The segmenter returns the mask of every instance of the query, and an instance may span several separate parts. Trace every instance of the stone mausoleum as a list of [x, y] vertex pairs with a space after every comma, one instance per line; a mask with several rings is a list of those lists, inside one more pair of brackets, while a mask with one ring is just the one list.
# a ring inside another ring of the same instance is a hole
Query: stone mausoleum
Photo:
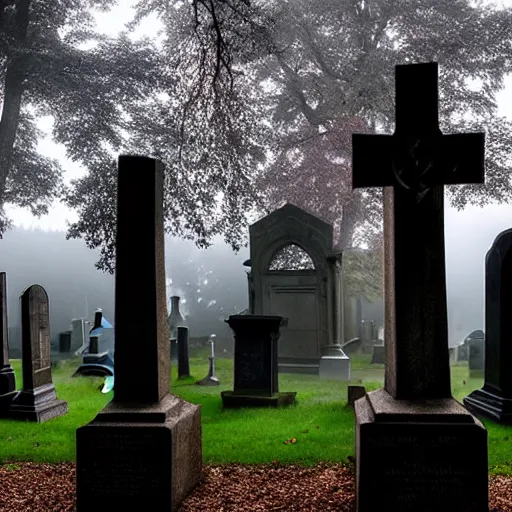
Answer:
[[341, 349], [344, 339], [343, 310], [342, 253], [333, 249], [333, 225], [292, 204], [288, 203], [250, 226], [250, 259], [243, 264], [252, 268], [248, 273], [249, 299], [249, 312], [253, 314], [283, 316], [284, 320], [278, 345], [279, 372], [318, 374], [322, 377], [348, 380], [350, 375], [350, 361]]

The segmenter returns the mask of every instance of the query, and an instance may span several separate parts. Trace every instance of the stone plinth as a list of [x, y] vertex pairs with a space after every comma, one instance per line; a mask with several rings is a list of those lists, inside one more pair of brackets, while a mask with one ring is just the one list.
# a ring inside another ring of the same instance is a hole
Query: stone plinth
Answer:
[[226, 321], [234, 331], [234, 390], [222, 392], [221, 395], [224, 407], [274, 406], [287, 405], [295, 402], [296, 393], [279, 393], [278, 384], [278, 353], [277, 344], [279, 337], [279, 328], [282, 320], [281, 316], [249, 315], [232, 315]]
[[377, 511], [385, 504], [385, 510], [419, 512], [452, 512], [456, 510], [467, 512], [488, 512], [487, 431], [480, 422], [453, 399], [416, 401], [396, 401], [384, 389], [369, 393], [355, 402], [357, 461], [357, 511]]
[[177, 511], [180, 503], [200, 480], [202, 460], [200, 408], [168, 394], [160, 403], [153, 405], [135, 405], [131, 407], [123, 407], [111, 402], [93, 421], [77, 430], [77, 512], [125, 510], [158, 510]]

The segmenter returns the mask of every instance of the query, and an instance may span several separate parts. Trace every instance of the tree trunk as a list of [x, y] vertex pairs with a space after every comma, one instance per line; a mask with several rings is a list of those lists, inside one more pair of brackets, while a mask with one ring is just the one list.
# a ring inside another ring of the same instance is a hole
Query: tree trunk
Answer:
[[360, 212], [361, 204], [360, 192], [356, 190], [352, 192], [351, 198], [347, 200], [343, 206], [341, 222], [339, 224], [338, 242], [337, 245], [343, 250], [350, 248], [353, 246], [355, 231], [357, 225], [357, 221], [361, 216]]
[[3, 208], [7, 179], [11, 170], [13, 157], [13, 150], [18, 126], [25, 81], [27, 56], [25, 52], [28, 32], [30, 0], [18, 0], [16, 7], [16, 15], [15, 20], [17, 31], [17, 40], [18, 46], [14, 53], [21, 53], [10, 58], [7, 67], [5, 81], [2, 114], [0, 120], [0, 208]]

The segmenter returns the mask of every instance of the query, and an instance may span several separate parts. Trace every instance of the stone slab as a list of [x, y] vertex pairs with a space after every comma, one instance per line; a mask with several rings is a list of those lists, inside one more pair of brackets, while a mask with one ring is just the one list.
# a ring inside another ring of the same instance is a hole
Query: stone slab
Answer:
[[259, 407], [278, 407], [292, 405], [296, 403], [296, 392], [282, 392], [276, 393], [271, 396], [255, 395], [248, 395], [237, 394], [232, 391], [222, 391], [221, 396], [224, 409], [225, 408]]
[[319, 363], [319, 375], [320, 379], [333, 380], [346, 381], [350, 381], [351, 367], [349, 357], [345, 356], [322, 356]]
[[484, 388], [473, 391], [472, 393], [463, 399], [463, 403], [471, 412], [477, 416], [490, 418], [500, 423], [512, 425], [512, 399], [508, 399], [490, 391], [491, 390], [486, 390], [484, 385]]
[[474, 419], [461, 404], [452, 399], [398, 400], [393, 399], [393, 397], [383, 389], [378, 389], [367, 394], [368, 402], [376, 422], [408, 422], [413, 416], [416, 422], [433, 423], [437, 423], [441, 421], [447, 421], [455, 423], [474, 423]]
[[202, 457], [200, 407], [169, 395], [156, 404], [132, 404], [128, 408], [112, 402], [89, 424], [77, 429], [77, 512], [125, 510], [158, 510], [176, 512], [181, 502], [200, 480]]
[[[475, 512], [488, 512], [487, 433], [481, 422], [466, 412], [466, 421], [452, 421], [455, 416], [463, 415], [462, 406], [452, 399], [438, 405], [420, 403], [416, 407], [411, 403], [404, 405], [397, 401], [381, 400], [379, 412], [375, 413], [375, 391], [355, 402], [356, 432], [357, 512], [383, 510], [425, 512], [450, 512], [454, 511]], [[427, 421], [426, 409], [430, 410], [431, 421]]]
[[18, 393], [10, 405], [7, 416], [11, 419], [41, 423], [48, 421], [56, 417], [66, 414], [68, 411], [68, 405], [66, 401], [56, 399], [55, 389], [53, 383], [38, 387], [33, 390], [24, 390]]

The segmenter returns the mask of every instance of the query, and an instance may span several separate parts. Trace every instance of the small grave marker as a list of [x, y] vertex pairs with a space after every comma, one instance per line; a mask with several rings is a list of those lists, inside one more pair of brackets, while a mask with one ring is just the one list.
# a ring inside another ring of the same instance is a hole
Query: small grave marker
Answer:
[[48, 296], [44, 288], [39, 285], [32, 285], [25, 290], [21, 297], [22, 355], [23, 389], [12, 402], [10, 407], [9, 416], [14, 419], [31, 421], [41, 423], [65, 414], [69, 411], [67, 402], [57, 399], [56, 393], [52, 378], [50, 351], [49, 305]]

